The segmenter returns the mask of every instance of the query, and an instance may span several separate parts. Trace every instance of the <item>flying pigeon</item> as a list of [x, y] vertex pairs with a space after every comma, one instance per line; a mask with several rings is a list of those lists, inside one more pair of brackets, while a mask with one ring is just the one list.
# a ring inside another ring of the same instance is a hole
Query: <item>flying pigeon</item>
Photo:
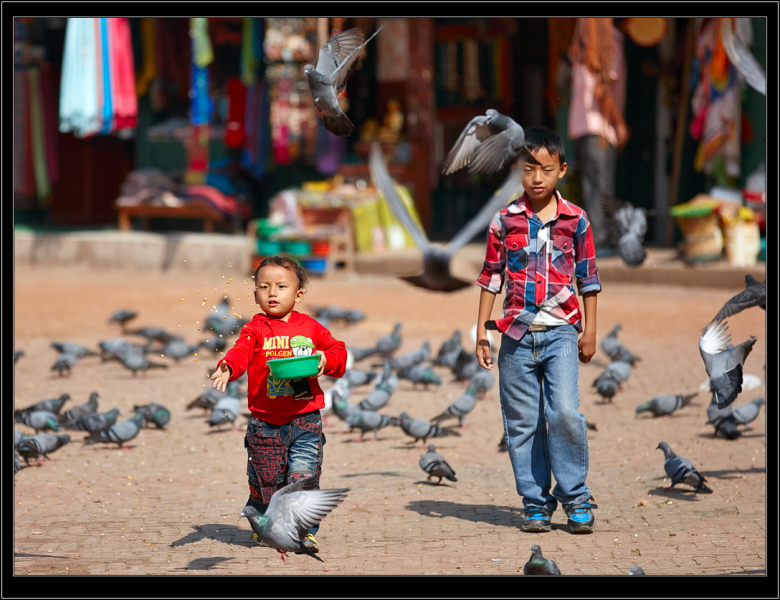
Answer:
[[16, 364], [21, 357], [25, 354], [23, 350], [16, 350], [14, 354], [14, 364]]
[[436, 484], [437, 486], [441, 483], [442, 478], [446, 478], [450, 481], [457, 482], [454, 471], [441, 454], [436, 453], [435, 445], [432, 444], [428, 446], [428, 451], [421, 456], [419, 460], [419, 464], [421, 469], [428, 474], [427, 482], [434, 476], [440, 477]]
[[458, 432], [447, 429], [420, 419], [410, 418], [406, 412], [401, 412], [398, 418], [403, 431], [409, 436], [414, 438], [414, 443], [421, 439], [424, 445], [428, 438], [442, 437], [450, 435], [461, 436]]
[[732, 408], [732, 412], [734, 419], [737, 424], [746, 425], [747, 430], [753, 427], [751, 424], [758, 416], [760, 411], [760, 407], [765, 403], [764, 398], [759, 397], [754, 399], [751, 403]]
[[643, 208], [638, 208], [629, 202], [623, 202], [613, 197], [601, 195], [599, 202], [599, 206], [608, 222], [610, 227], [610, 236], [613, 244], [616, 248], [619, 255], [626, 265], [633, 267], [641, 266], [646, 257], [646, 251], [642, 244], [647, 230], [647, 216], [654, 214], [654, 210], [649, 211]]
[[359, 410], [346, 418], [342, 433], [350, 431], [354, 428], [360, 429], [361, 433], [359, 438], [353, 441], [362, 441], [364, 434], [368, 431], [373, 431], [374, 435], [374, 442], [377, 438], [379, 429], [392, 425], [396, 426], [400, 424], [398, 418], [387, 415], [381, 414], [375, 411], [367, 410]]
[[639, 566], [633, 566], [630, 570], [628, 574], [631, 575], [645, 575], [645, 573], [641, 567]]
[[42, 410], [51, 412], [58, 415], [61, 410], [63, 405], [71, 398], [69, 394], [65, 393], [58, 398], [53, 398], [44, 400], [24, 409], [15, 411], [15, 413], [28, 412], [26, 413]]
[[452, 368], [461, 348], [461, 338], [462, 334], [460, 330], [456, 330], [451, 338], [445, 341], [442, 345], [436, 357], [431, 363], [435, 366], [444, 366], [450, 368]]
[[495, 216], [496, 212], [518, 196], [518, 192], [521, 187], [520, 169], [513, 169], [501, 187], [474, 217], [444, 246], [434, 246], [430, 244], [425, 233], [416, 224], [398, 195], [388, 171], [379, 143], [374, 143], [370, 154], [369, 167], [374, 184], [385, 199], [392, 212], [412, 238], [417, 246], [423, 254], [423, 271], [417, 275], [401, 278], [413, 285], [434, 291], [451, 292], [470, 286], [472, 282], [459, 279], [450, 274], [451, 257], [485, 228]]
[[78, 359], [88, 356], [95, 356], [97, 353], [82, 345], [75, 343], [66, 343], [52, 342], [50, 346], [60, 354], [65, 354], [72, 355]]
[[442, 174], [448, 175], [464, 167], [468, 167], [470, 173], [491, 173], [499, 171], [505, 166], [521, 160], [538, 165], [537, 161], [525, 146], [525, 137], [523, 128], [512, 119], [491, 108], [487, 110], [484, 116], [478, 115], [472, 119], [461, 133], [442, 164]]
[[64, 423], [77, 420], [83, 416], [88, 414], [97, 412], [99, 394], [96, 392], [92, 392], [88, 402], [82, 405], [79, 405], [59, 415], [59, 422]]
[[422, 364], [417, 364], [407, 368], [401, 369], [398, 373], [398, 378], [408, 380], [413, 383], [413, 388], [416, 388], [417, 384], [422, 384], [427, 391], [429, 384], [438, 385], [442, 385], [442, 380], [429, 366]]
[[766, 280], [759, 282], [750, 274], [745, 274], [745, 283], [746, 289], [728, 300], [720, 310], [713, 320], [717, 321], [721, 321], [748, 308], [757, 306], [766, 311]]
[[58, 420], [58, 416], [54, 413], [40, 409], [39, 411], [25, 412], [20, 413], [16, 418], [16, 422], [22, 423], [34, 429], [36, 434], [42, 431], [47, 431], [51, 430], [60, 432], [60, 424]]
[[144, 427], [150, 424], [155, 425], [157, 429], [165, 429], [169, 422], [171, 417], [170, 410], [159, 404], [151, 403], [146, 405], [136, 405], [132, 408], [134, 412], [142, 412], [144, 419]]
[[388, 359], [397, 351], [401, 344], [401, 336], [400, 334], [402, 325], [400, 322], [395, 324], [393, 332], [380, 338], [377, 342], [375, 347], [376, 353], [380, 354], [383, 358]]
[[143, 425], [144, 419], [142, 412], [137, 412], [132, 418], [113, 425], [106, 429], [90, 433], [84, 440], [85, 444], [89, 445], [97, 443], [105, 443], [109, 444], [114, 443], [119, 444], [121, 449], [128, 450], [132, 448], [124, 445], [127, 442], [136, 437]]
[[120, 309], [115, 311], [108, 321], [108, 323], [117, 323], [121, 325], [124, 332], [127, 322], [137, 317], [137, 313], [136, 312], [124, 309]]
[[354, 361], [357, 362], [361, 361], [377, 353], [375, 347], [365, 348], [347, 347], [347, 351], [354, 356]]
[[69, 430], [77, 430], [86, 431], [92, 433], [109, 427], [115, 423], [117, 418], [121, 413], [118, 408], [113, 408], [105, 413], [91, 413], [83, 416], [76, 420], [63, 423], [62, 428]]
[[713, 437], [714, 439], [720, 432], [726, 439], [733, 440], [741, 437], [742, 433], [738, 428], [736, 420], [731, 405], [724, 408], [719, 408], [714, 394], [712, 394], [711, 402], [707, 409], [708, 423], [713, 425], [714, 429]]
[[706, 480], [696, 469], [690, 461], [675, 454], [666, 442], [660, 442], [656, 449], [662, 449], [665, 456], [665, 461], [664, 465], [665, 471], [672, 481], [671, 487], [665, 489], [672, 489], [677, 483], [685, 483], [692, 486], [696, 493], [712, 493], [712, 490], [704, 483]]
[[391, 368], [397, 370], [407, 369], [430, 359], [430, 345], [428, 341], [425, 341], [421, 348], [413, 352], [395, 357], [389, 359]]
[[726, 322], [716, 321], [705, 326], [698, 344], [710, 383], [710, 390], [715, 394], [719, 409], [733, 403], [737, 396], [742, 390], [743, 364], [758, 338], [751, 336], [748, 340], [739, 344], [735, 347], [730, 343], [731, 335], [726, 333], [728, 328]]
[[258, 544], [262, 542], [280, 552], [283, 562], [287, 552], [302, 552], [322, 562], [302, 541], [310, 528], [316, 525], [340, 503], [345, 499], [349, 488], [333, 489], [315, 489], [317, 485], [317, 477], [309, 477], [281, 488], [274, 493], [264, 514], [260, 514], [253, 506], [246, 506], [240, 516], [248, 519], [253, 532], [253, 537]]
[[530, 548], [532, 553], [528, 562], [523, 566], [523, 575], [561, 575], [561, 573], [555, 562], [551, 559], [547, 559], [543, 557], [541, 549], [538, 545], [534, 545]]
[[172, 340], [163, 346], [161, 353], [166, 357], [171, 357], [177, 364], [182, 359], [197, 353], [202, 344], [192, 345], [187, 344], [182, 340]]
[[51, 369], [53, 371], [57, 371], [62, 378], [65, 374], [70, 375], [71, 371], [78, 361], [78, 357], [72, 354], [62, 353], [58, 357]]
[[348, 78], [355, 68], [362, 48], [382, 30], [381, 26], [369, 39], [363, 42], [364, 35], [355, 28], [344, 31], [332, 37], [320, 50], [316, 68], [310, 64], [305, 65], [304, 69], [317, 111], [324, 123], [327, 130], [335, 135], [343, 137], [350, 135], [354, 131], [354, 126], [348, 117], [342, 111], [338, 101], [338, 95], [345, 89]]
[[53, 452], [71, 441], [69, 434], [56, 434], [45, 433], [32, 436], [26, 436], [18, 445], [18, 452], [25, 461], [28, 467], [30, 459], [35, 459], [39, 466], [41, 463], [41, 457], [45, 458], [50, 461], [55, 460], [48, 457], [48, 453]]
[[643, 412], [651, 412], [657, 417], [663, 416], [665, 417], [669, 416], [678, 409], [689, 405], [693, 398], [697, 396], [698, 392], [688, 395], [667, 395], [655, 397], [649, 401], [640, 405], [636, 409], [636, 416]]
[[199, 346], [206, 349], [210, 350], [214, 355], [224, 352], [227, 345], [227, 339], [218, 337], [214, 335], [210, 337], [210, 338], [200, 342]]
[[459, 397], [441, 413], [435, 417], [430, 421], [438, 425], [441, 421], [452, 418], [457, 418], [461, 428], [466, 429], [465, 418], [476, 406], [477, 402], [477, 397], [475, 389], [471, 384], [464, 394]]
[[144, 376], [146, 372], [149, 368], [168, 369], [168, 364], [156, 363], [148, 360], [144, 354], [134, 350], [128, 351], [126, 350], [120, 355], [118, 359], [122, 366], [131, 371], [134, 378], [140, 370]]
[[601, 348], [613, 362], [623, 357], [630, 362], [632, 366], [640, 359], [633, 355], [617, 338], [617, 334], [621, 328], [621, 324], [616, 324], [608, 336], [603, 339], [601, 343]]
[[236, 397], [226, 396], [219, 400], [215, 406], [207, 422], [212, 427], [229, 423], [232, 427], [241, 410], [242, 404], [241, 399]]

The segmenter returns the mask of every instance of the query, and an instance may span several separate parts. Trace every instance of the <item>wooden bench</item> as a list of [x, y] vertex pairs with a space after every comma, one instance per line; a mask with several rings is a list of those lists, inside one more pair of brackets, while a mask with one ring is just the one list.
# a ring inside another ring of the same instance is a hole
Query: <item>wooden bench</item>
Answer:
[[132, 231], [131, 218], [137, 217], [143, 218], [143, 228], [149, 230], [149, 219], [154, 218], [181, 219], [194, 219], [203, 220], [204, 232], [214, 232], [214, 222], [226, 222], [223, 216], [216, 208], [205, 202], [190, 202], [178, 207], [143, 205], [125, 205], [114, 202], [114, 207], [118, 212], [118, 227], [120, 231]]

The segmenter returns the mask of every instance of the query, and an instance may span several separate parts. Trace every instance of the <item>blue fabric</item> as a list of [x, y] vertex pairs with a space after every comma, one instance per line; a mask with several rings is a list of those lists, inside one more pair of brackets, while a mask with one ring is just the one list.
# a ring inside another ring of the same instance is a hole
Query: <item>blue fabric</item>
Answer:
[[[525, 507], [545, 507], [551, 512], [556, 510], [558, 500], [563, 504], [586, 502], [592, 496], [586, 481], [589, 464], [588, 443], [585, 417], [579, 413], [577, 329], [569, 324], [542, 331], [527, 332], [520, 341], [503, 334], [498, 360], [500, 400], [508, 449], [518, 491]], [[555, 475], [556, 485], [551, 494], [551, 473]], [[549, 424], [549, 432], [546, 426], [545, 413]]]
[[211, 121], [211, 116], [214, 110], [214, 104], [208, 93], [209, 89], [209, 81], [208, 66], [200, 67], [194, 62], [194, 38], [192, 42], [193, 48], [193, 58], [191, 61], [191, 78], [190, 95], [191, 99], [190, 114], [189, 113], [191, 125], [197, 125], [206, 124]]
[[97, 102], [97, 83], [95, 18], [69, 18], [67, 21], [60, 93], [59, 116], [59, 132], [73, 132], [76, 137], [82, 138], [96, 134], [100, 126]]
[[113, 130], [113, 112], [111, 88], [112, 75], [110, 67], [109, 37], [108, 30], [108, 20], [105, 18], [100, 18], [100, 28], [102, 56], [102, 75], [103, 97], [102, 126], [100, 133], [107, 134]]

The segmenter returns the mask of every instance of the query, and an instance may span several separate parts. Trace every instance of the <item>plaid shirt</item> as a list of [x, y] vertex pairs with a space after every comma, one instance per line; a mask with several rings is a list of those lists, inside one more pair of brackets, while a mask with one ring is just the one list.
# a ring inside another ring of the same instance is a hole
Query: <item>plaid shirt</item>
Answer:
[[[517, 340], [522, 338], [543, 304], [548, 312], [573, 324], [578, 331], [582, 331], [582, 316], [573, 285], [575, 276], [579, 294], [602, 290], [595, 259], [595, 250], [591, 228], [585, 211], [562, 198], [556, 189], [557, 210], [555, 215], [545, 226], [529, 205], [525, 194], [496, 214], [488, 230], [486, 256], [483, 269], [477, 281], [480, 287], [497, 294], [501, 292], [505, 279], [507, 286], [502, 318], [495, 320], [499, 330]], [[549, 243], [539, 237], [539, 230], [549, 226]]]

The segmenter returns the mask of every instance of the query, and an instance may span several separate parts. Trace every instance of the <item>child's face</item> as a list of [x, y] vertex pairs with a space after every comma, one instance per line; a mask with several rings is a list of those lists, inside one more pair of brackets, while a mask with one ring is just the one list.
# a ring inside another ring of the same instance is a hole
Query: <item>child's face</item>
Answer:
[[533, 201], [547, 201], [551, 196], [558, 181], [565, 175], [567, 168], [567, 163], [560, 164], [558, 154], [550, 154], [544, 147], [529, 151], [540, 164], [534, 165], [526, 162], [521, 164], [522, 172], [522, 183], [528, 198]]
[[304, 290], [299, 289], [299, 281], [294, 272], [283, 267], [272, 265], [267, 265], [258, 272], [255, 284], [255, 300], [267, 315], [275, 317], [283, 317], [289, 314], [297, 303], [302, 302]]

